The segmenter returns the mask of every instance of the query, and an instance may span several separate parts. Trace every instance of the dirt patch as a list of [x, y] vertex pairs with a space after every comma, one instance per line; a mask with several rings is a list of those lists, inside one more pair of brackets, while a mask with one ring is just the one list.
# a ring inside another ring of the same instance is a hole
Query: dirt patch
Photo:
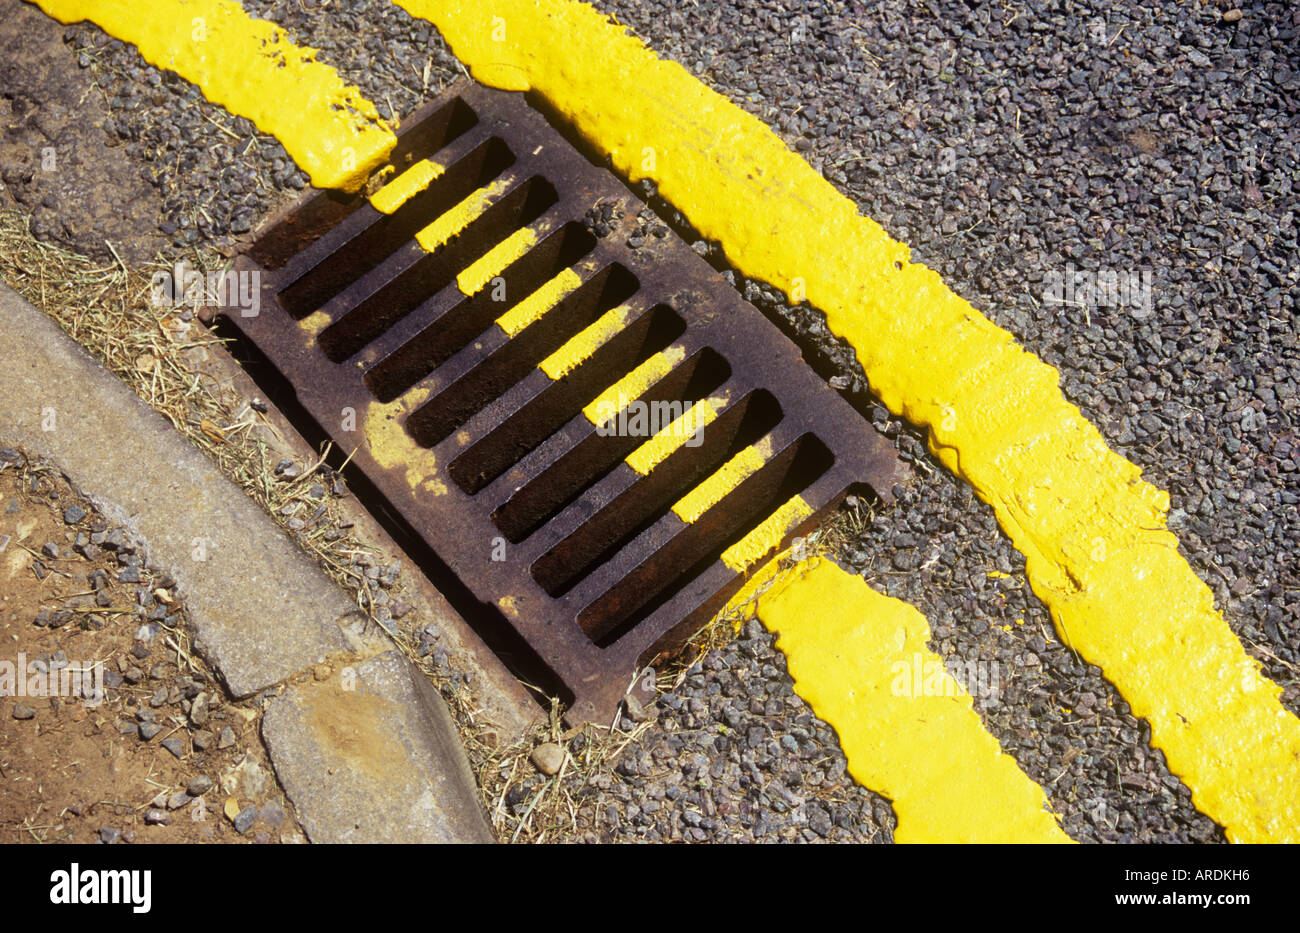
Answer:
[[1129, 141], [1142, 152], [1148, 155], [1155, 155], [1160, 149], [1160, 145], [1156, 136], [1146, 129], [1138, 128], [1129, 134]]
[[111, 258], [108, 241], [127, 259], [146, 260], [167, 243], [157, 232], [162, 202], [149, 169], [128, 155], [120, 139], [106, 130], [106, 96], [87, 67], [78, 68], [75, 54], [64, 42], [65, 27], [22, 0], [0, 0], [0, 162], [4, 196], [22, 205], [30, 215], [31, 231], [44, 241], [59, 243], [96, 258]]
[[[317, 735], [323, 749], [366, 770], [379, 777], [389, 776], [392, 764], [402, 764], [402, 759], [395, 759], [391, 743], [375, 730], [375, 723], [393, 719], [393, 705], [383, 697], [361, 690], [349, 693], [337, 678], [333, 683], [322, 685], [312, 692], [306, 707], [308, 727]], [[399, 779], [405, 779], [408, 775], [395, 775]]]
[[291, 807], [275, 781], [259, 737], [262, 697], [236, 705], [189, 649], [184, 606], [172, 590], [172, 581], [151, 571], [124, 532], [110, 524], [53, 469], [0, 446], [0, 842], [264, 842], [304, 840]]

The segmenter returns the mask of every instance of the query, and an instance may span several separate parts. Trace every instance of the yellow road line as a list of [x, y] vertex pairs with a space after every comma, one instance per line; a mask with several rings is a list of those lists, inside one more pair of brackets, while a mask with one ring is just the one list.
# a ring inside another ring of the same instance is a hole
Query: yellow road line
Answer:
[[1152, 741], [1192, 791], [1196, 806], [1224, 826], [1231, 840], [1300, 839], [1300, 721], [1280, 706], [1280, 687], [1264, 678], [1213, 606], [1212, 594], [1180, 556], [1165, 523], [1169, 497], [1141, 480], [1139, 468], [1108, 449], [1103, 438], [1059, 392], [1058, 374], [946, 287], [936, 272], [911, 262], [908, 248], [888, 236], [764, 126], [671, 62], [663, 61], [596, 11], [575, 0], [499, 0], [489, 5], [397, 0], [409, 12], [433, 22], [477, 79], [499, 88], [537, 91], [632, 181], [651, 176], [662, 193], [743, 272], [805, 298], [826, 313], [830, 331], [851, 342], [873, 388], [893, 412], [929, 429], [931, 450], [992, 506], [1003, 529], [1026, 556], [1029, 583], [1050, 609], [1061, 636], [1105, 674], [1152, 727]]
[[208, 100], [252, 121], [258, 128], [279, 140], [295, 163], [309, 174], [315, 187], [356, 190], [387, 157], [397, 138], [357, 89], [343, 82], [334, 69], [316, 61], [317, 50], [295, 45], [280, 26], [248, 16], [237, 3], [226, 0], [154, 0], [146, 5], [125, 0], [34, 0], [48, 14], [66, 24], [87, 19], [115, 37], [135, 45], [148, 63], [175, 72], [198, 86]]
[[1026, 776], [983, 725], [965, 688], [944, 671], [942, 660], [928, 648], [930, 632], [926, 618], [909, 605], [873, 591], [863, 580], [824, 560], [816, 559], [801, 564], [758, 599], [757, 616], [778, 637], [777, 646], [786, 654], [795, 689], [819, 717], [836, 726], [851, 774], [859, 783], [891, 799], [897, 818], [896, 842], [968, 842], [1067, 843], [1071, 841], [1046, 809], [1043, 790]]

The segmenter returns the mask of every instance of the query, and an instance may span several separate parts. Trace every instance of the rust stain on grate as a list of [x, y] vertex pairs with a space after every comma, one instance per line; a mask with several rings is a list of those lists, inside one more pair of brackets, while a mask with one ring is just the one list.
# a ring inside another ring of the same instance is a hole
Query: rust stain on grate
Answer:
[[[725, 603], [762, 559], [811, 528], [859, 484], [887, 501], [896, 463], [892, 451], [852, 408], [803, 364], [798, 349], [673, 233], [647, 233], [636, 218], [645, 206], [614, 177], [589, 163], [518, 95], [463, 84], [420, 110], [401, 134], [392, 162], [399, 180], [370, 202], [329, 193], [311, 193], [269, 225], [235, 267], [260, 273], [261, 309], [251, 317], [230, 306], [222, 313], [291, 384], [305, 410], [353, 459], [385, 501], [491, 611], [504, 620], [571, 695], [570, 720], [609, 719], [639, 666], [676, 647]], [[588, 222], [594, 208], [610, 232]]]

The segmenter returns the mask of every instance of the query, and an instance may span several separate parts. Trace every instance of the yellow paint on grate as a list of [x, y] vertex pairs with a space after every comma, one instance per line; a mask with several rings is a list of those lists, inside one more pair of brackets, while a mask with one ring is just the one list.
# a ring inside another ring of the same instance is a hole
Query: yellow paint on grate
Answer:
[[685, 358], [684, 348], [674, 346], [653, 355], [605, 390], [583, 409], [583, 413], [590, 423], [599, 427], [617, 414], [629, 401], [637, 399], [666, 375]]
[[430, 159], [425, 159], [414, 164], [396, 178], [386, 184], [370, 197], [370, 201], [377, 211], [390, 215], [396, 211], [412, 197], [424, 190], [445, 171], [441, 165]]
[[647, 475], [658, 465], [683, 446], [699, 446], [703, 439], [700, 434], [707, 425], [713, 422], [729, 400], [728, 394], [724, 393], [699, 400], [668, 425], [657, 432], [626, 457], [626, 461], [631, 468], [641, 475]]
[[551, 380], [559, 380], [586, 362], [597, 350], [620, 332], [630, 321], [633, 312], [628, 306], [618, 306], [608, 311], [540, 363], [539, 367]]
[[432, 253], [463, 232], [471, 223], [482, 215], [488, 208], [511, 184], [510, 178], [502, 178], [476, 190], [422, 229], [416, 235], [416, 240], [425, 251]]
[[726, 566], [739, 573], [747, 573], [762, 560], [775, 552], [785, 537], [801, 523], [813, 514], [813, 508], [800, 496], [796, 494], [759, 525], [723, 552], [721, 559]]
[[581, 279], [570, 269], [565, 269], [545, 283], [499, 318], [495, 323], [512, 338], [540, 319], [551, 310], [565, 297], [581, 286]]
[[538, 238], [538, 232], [530, 228], [523, 228], [513, 233], [460, 273], [457, 278], [457, 285], [465, 296], [474, 296], [489, 282], [536, 245]]
[[746, 479], [760, 470], [773, 453], [770, 438], [765, 438], [755, 444], [745, 447], [673, 505], [672, 510], [680, 519], [689, 524], [695, 522], [741, 484]]

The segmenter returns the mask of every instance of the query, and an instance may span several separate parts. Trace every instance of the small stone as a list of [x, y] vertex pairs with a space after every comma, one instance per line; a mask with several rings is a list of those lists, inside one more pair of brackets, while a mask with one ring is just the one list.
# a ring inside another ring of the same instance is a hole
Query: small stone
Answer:
[[169, 796], [167, 800], [166, 805], [167, 809], [172, 810], [178, 810], [188, 805], [192, 799], [191, 795], [184, 791], [179, 791]]
[[218, 749], [224, 749], [232, 747], [236, 742], [236, 738], [232, 728], [228, 726], [221, 730], [218, 742]]
[[209, 716], [208, 703], [209, 705], [209, 697], [207, 693], [201, 692], [193, 699], [189, 714], [189, 719], [192, 725], [199, 727], [203, 726], [207, 723]]
[[630, 694], [626, 696], [624, 701], [627, 715], [634, 723], [641, 723], [645, 722], [650, 718], [643, 705], [635, 695]]
[[71, 504], [63, 511], [63, 518], [66, 524], [72, 525], [78, 523], [87, 516], [88, 512], [76, 504]]
[[200, 774], [191, 779], [187, 786], [187, 793], [192, 797], [197, 797], [201, 796], [213, 787], [213, 781], [208, 776]]
[[271, 828], [278, 828], [283, 822], [285, 818], [285, 812], [282, 803], [278, 797], [268, 801], [260, 808], [259, 815], [263, 822]]
[[832, 822], [829, 815], [823, 810], [819, 808], [813, 808], [809, 813], [809, 827], [819, 836], [826, 837], [830, 834], [832, 827]]
[[139, 730], [140, 737], [147, 742], [156, 736], [161, 730], [161, 726], [156, 723], [150, 722], [140, 723]]
[[1222, 14], [1222, 22], [1229, 24], [1233, 24], [1239, 22], [1243, 17], [1243, 11], [1238, 8], [1233, 8], [1226, 11]]
[[14, 719], [19, 720], [30, 720], [34, 718], [35, 714], [35, 710], [28, 705], [19, 703], [14, 706], [12, 713]]
[[208, 730], [195, 730], [192, 734], [192, 742], [195, 748], [201, 751], [204, 751], [211, 747], [216, 738], [212, 732]]
[[165, 687], [157, 691], [149, 700], [150, 706], [156, 708], [163, 706], [167, 701], [168, 691]]
[[228, 793], [245, 800], [258, 801], [266, 799], [271, 789], [273, 780], [269, 772], [250, 754], [246, 753], [238, 764], [229, 769], [222, 775], [221, 786]]
[[184, 754], [184, 746], [182, 741], [178, 738], [173, 737], [167, 739], [162, 742], [163, 747], [173, 754], [178, 759], [182, 758]]
[[236, 831], [241, 835], [245, 834], [251, 828], [257, 817], [258, 813], [258, 808], [254, 805], [250, 804], [238, 812], [238, 814], [233, 818], [232, 822]]
[[144, 820], [147, 825], [166, 825], [169, 821], [169, 815], [165, 810], [159, 809], [150, 809], [145, 813]]
[[532, 762], [544, 775], [555, 775], [563, 765], [566, 752], [556, 743], [545, 743], [535, 748], [530, 757]]
[[121, 831], [113, 827], [100, 827], [99, 833], [100, 841], [105, 844], [116, 844], [120, 842], [122, 836]]

